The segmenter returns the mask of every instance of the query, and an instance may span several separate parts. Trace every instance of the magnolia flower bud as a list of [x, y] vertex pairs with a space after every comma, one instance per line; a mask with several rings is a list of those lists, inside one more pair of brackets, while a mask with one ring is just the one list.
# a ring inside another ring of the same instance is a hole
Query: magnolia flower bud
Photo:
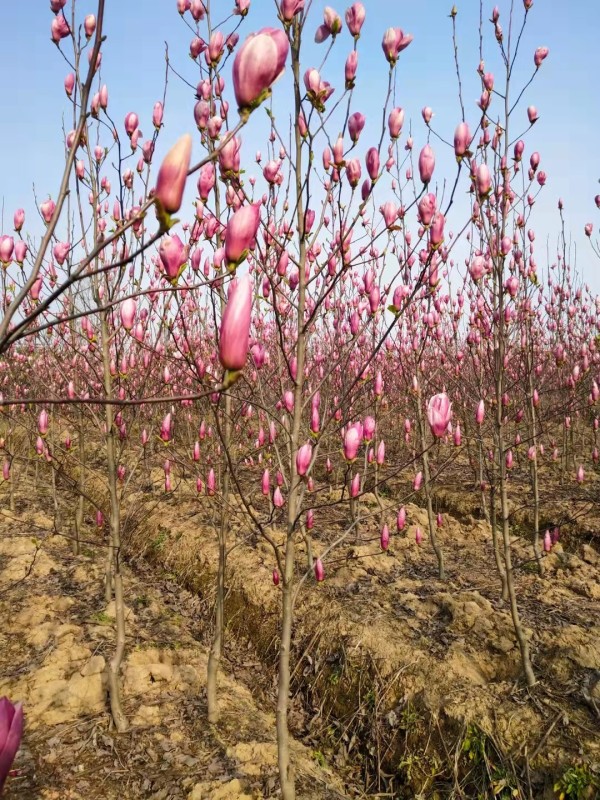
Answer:
[[429, 144], [428, 144], [423, 147], [419, 156], [418, 164], [421, 181], [426, 185], [430, 182], [435, 168], [435, 156], [433, 150]]
[[253, 247], [260, 222], [261, 203], [252, 203], [241, 207], [233, 215], [228, 222], [225, 234], [225, 254], [229, 268], [233, 269], [246, 258], [248, 251]]
[[181, 206], [191, 156], [192, 140], [190, 134], [184, 134], [165, 156], [159, 171], [154, 196], [167, 214], [175, 214]]
[[546, 47], [538, 47], [534, 54], [534, 63], [537, 69], [548, 55], [550, 50]]
[[84, 31], [87, 39], [90, 39], [93, 35], [95, 31], [96, 27], [96, 17], [92, 14], [88, 14], [84, 20]]
[[125, 330], [129, 331], [132, 329], [136, 313], [136, 303], [135, 299], [130, 297], [125, 300], [121, 305], [120, 310], [121, 321]]
[[386, 551], [389, 547], [390, 539], [390, 535], [388, 525], [384, 524], [381, 531], [380, 538], [380, 545], [382, 550]]
[[296, 454], [296, 468], [299, 476], [304, 476], [308, 470], [312, 457], [312, 446], [310, 443], [306, 443], [299, 448]]
[[252, 281], [249, 275], [245, 275], [240, 279], [233, 280], [230, 286], [227, 303], [222, 317], [219, 340], [219, 357], [222, 367], [229, 372], [237, 372], [245, 366], [249, 345], [249, 335], [253, 295]]
[[361, 437], [359, 432], [356, 427], [352, 426], [347, 429], [347, 430], [344, 436], [343, 448], [344, 458], [351, 463], [356, 458], [360, 444]]
[[325, 573], [323, 565], [321, 559], [317, 558], [314, 564], [314, 570], [315, 578], [317, 582], [322, 582], [325, 577]]
[[485, 414], [485, 404], [483, 399], [481, 399], [477, 407], [475, 418], [477, 425], [481, 425], [483, 422]]
[[391, 111], [388, 120], [388, 127], [391, 138], [395, 139], [399, 137], [404, 123], [404, 110], [398, 106]]
[[3, 787], [20, 744], [23, 732], [23, 706], [19, 703], [13, 705], [7, 697], [2, 697], [0, 700], [0, 792], [2, 792]]
[[471, 139], [471, 135], [469, 127], [467, 123], [463, 121], [456, 128], [454, 136], [454, 149], [457, 160], [461, 159], [467, 153]]

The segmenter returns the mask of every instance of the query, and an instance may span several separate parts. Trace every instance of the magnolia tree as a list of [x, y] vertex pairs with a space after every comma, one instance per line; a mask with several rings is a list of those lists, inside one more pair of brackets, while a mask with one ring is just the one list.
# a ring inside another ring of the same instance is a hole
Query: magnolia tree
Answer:
[[[4, 465], [10, 508], [15, 510], [15, 477], [31, 468], [51, 481], [55, 531], [71, 537], [77, 554], [88, 508], [99, 532], [107, 532], [104, 600], [115, 602], [116, 642], [107, 670], [111, 713], [118, 732], [128, 729], [119, 680], [126, 644], [122, 525], [137, 490], [156, 500], [191, 491], [210, 512], [218, 548], [213, 634], [207, 672], [208, 721], [219, 722], [218, 678], [224, 643], [227, 557], [231, 547], [251, 546], [252, 538], [239, 539], [240, 523], [268, 543], [281, 603], [278, 677], [277, 736], [282, 797], [295, 797], [288, 728], [295, 603], [326, 577], [331, 552], [351, 537], [360, 542], [374, 520], [382, 552], [407, 525], [407, 501], [426, 506], [428, 529], [415, 528], [416, 547], [428, 537], [443, 581], [446, 575], [435, 491], [449, 469], [471, 470], [474, 492], [490, 527], [502, 598], [509, 605], [528, 687], [536, 681], [515, 587], [509, 496], [513, 470], [526, 466], [533, 514], [532, 553], [540, 572], [559, 531], [542, 529], [540, 492], [546, 460], [585, 495], [586, 468], [598, 462], [597, 431], [599, 305], [570, 271], [563, 230], [556, 263], [543, 278], [536, 261], [533, 207], [546, 179], [530, 140], [538, 112], [524, 106], [524, 92], [549, 53], [542, 46], [532, 55], [519, 52], [532, 1], [510, 12], [505, 36], [498, 8], [480, 26], [477, 113], [466, 114], [454, 8], [451, 17], [460, 117], [436, 127], [428, 105], [421, 112], [427, 134], [422, 142], [410, 136], [410, 112], [397, 105], [397, 79], [410, 52], [411, 35], [395, 27], [381, 32], [381, 118], [368, 121], [360, 109], [368, 85], [358, 65], [371, 56], [360, 47], [366, 7], [356, 2], [343, 15], [294, 0], [273, 4], [272, 26], [254, 31], [249, 0], [239, 0], [224, 22], [202, 0], [178, 0], [177, 9], [190, 35], [191, 74], [175, 73], [191, 87], [189, 117], [198, 130], [175, 140], [155, 174], [154, 153], [159, 137], [169, 137], [167, 80], [150, 115], [154, 135], [143, 141], [139, 109], [114, 122], [102, 74], [104, 1], [87, 17], [64, 0], [52, 0], [52, 39], [70, 65], [64, 84], [72, 128], [65, 136], [65, 170], [56, 194], [38, 206], [45, 228], [39, 241], [28, 235], [24, 211], [14, 213], [14, 231], [0, 239], [4, 303], [0, 331]], [[523, 86], [513, 86], [516, 65], [532, 57], [532, 76]], [[435, 156], [445, 147], [453, 158], [452, 173], [440, 178]], [[72, 502], [73, 518], [68, 520], [59, 501], [58, 475]], [[345, 58], [343, 73], [325, 80], [340, 48]], [[307, 59], [307, 42], [323, 51], [318, 70]], [[393, 517], [381, 494], [397, 491]], [[502, 65], [496, 74], [485, 68], [488, 57]], [[324, 521], [334, 519], [336, 534], [326, 536]], [[292, 104], [280, 113], [286, 84]], [[367, 493], [375, 498], [374, 513], [363, 501]]]

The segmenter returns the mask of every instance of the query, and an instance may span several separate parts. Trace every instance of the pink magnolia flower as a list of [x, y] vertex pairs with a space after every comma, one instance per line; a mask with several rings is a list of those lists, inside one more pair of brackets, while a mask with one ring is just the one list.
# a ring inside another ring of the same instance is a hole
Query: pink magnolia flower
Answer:
[[382, 374], [379, 369], [375, 377], [374, 384], [374, 395], [378, 398], [382, 395], [383, 391], [383, 383]]
[[403, 109], [399, 107], [395, 107], [390, 113], [388, 120], [388, 127], [391, 138], [395, 139], [398, 138], [402, 130], [405, 114]]
[[389, 547], [390, 539], [390, 535], [388, 525], [384, 524], [381, 531], [380, 538], [380, 545], [382, 550], [386, 551]]
[[480, 164], [476, 172], [476, 179], [477, 193], [480, 198], [488, 195], [491, 189], [491, 176], [487, 164]]
[[481, 399], [477, 407], [475, 418], [477, 424], [480, 425], [483, 423], [485, 414], [485, 404], [483, 399]]
[[49, 425], [49, 419], [47, 411], [44, 409], [39, 413], [38, 420], [38, 428], [39, 434], [43, 437], [48, 433]]
[[331, 35], [334, 37], [341, 31], [342, 27], [341, 17], [331, 7], [327, 6], [324, 10], [324, 20], [323, 24], [319, 26], [315, 35], [315, 42], [320, 43], [326, 40]]
[[0, 793], [2, 791], [12, 763], [19, 748], [23, 732], [24, 721], [23, 708], [20, 703], [14, 704], [6, 697], [1, 697], [0, 702]]
[[363, 437], [365, 441], [371, 441], [376, 427], [376, 423], [375, 419], [371, 416], [367, 416], [364, 420], [363, 425]]
[[51, 38], [52, 42], [58, 45], [62, 39], [68, 37], [71, 32], [65, 17], [61, 14], [57, 14], [53, 19], [51, 25]]
[[345, 11], [345, 20], [348, 27], [349, 31], [353, 37], [358, 38], [365, 20], [366, 12], [364, 5], [360, 2], [356, 2]]
[[424, 227], [428, 227], [431, 223], [436, 212], [437, 204], [436, 196], [432, 193], [428, 193], [421, 198], [418, 204], [418, 217], [420, 222]]
[[215, 473], [212, 467], [209, 472], [207, 477], [206, 488], [207, 495], [214, 496], [216, 489], [216, 480]]
[[359, 112], [354, 112], [348, 119], [348, 130], [351, 140], [355, 143], [357, 142], [366, 122], [365, 116]]
[[172, 417], [171, 412], [165, 415], [162, 421], [159, 435], [161, 440], [166, 444], [171, 440], [172, 434]]
[[344, 458], [351, 463], [356, 458], [361, 441], [361, 436], [359, 431], [355, 426], [351, 426], [346, 431], [344, 437], [343, 448]]
[[305, 0], [281, 0], [280, 7], [280, 13], [284, 22], [288, 23], [292, 21], [294, 16], [304, 10]]
[[454, 136], [454, 145], [455, 155], [458, 161], [467, 154], [471, 139], [471, 135], [469, 127], [467, 123], [463, 121], [456, 128]]
[[13, 222], [15, 231], [18, 232], [22, 229], [25, 219], [25, 213], [24, 209], [20, 208], [14, 212]]
[[84, 20], [84, 30], [86, 38], [90, 39], [93, 35], [95, 31], [96, 27], [96, 18], [94, 14], [87, 14]]
[[252, 203], [241, 207], [235, 212], [228, 222], [225, 234], [225, 254], [229, 268], [233, 269], [246, 258], [248, 251], [253, 247], [260, 222], [261, 203]]
[[314, 570], [315, 578], [317, 582], [322, 582], [325, 577], [325, 573], [323, 565], [321, 559], [317, 558], [314, 564]]
[[283, 73], [289, 49], [288, 41], [284, 31], [272, 28], [264, 28], [257, 33], [249, 35], [237, 53], [233, 65], [232, 75], [235, 95], [239, 110], [246, 113], [255, 108], [269, 95], [272, 85]]
[[268, 469], [265, 469], [262, 476], [261, 483], [261, 491], [264, 496], [268, 496], [270, 492], [270, 474]]
[[310, 465], [312, 457], [312, 446], [310, 443], [306, 443], [299, 448], [296, 454], [296, 467], [298, 475], [305, 476]]
[[317, 110], [324, 111], [324, 104], [334, 91], [329, 82], [322, 80], [317, 69], [313, 68], [309, 68], [304, 75], [304, 82], [308, 99]]
[[469, 273], [474, 281], [479, 281], [487, 272], [485, 260], [482, 256], [475, 256], [471, 261], [469, 265]]
[[454, 434], [453, 439], [455, 447], [460, 447], [462, 439], [461, 432], [460, 424], [458, 422], [457, 424], [454, 431]]
[[436, 212], [431, 225], [429, 233], [429, 238], [430, 244], [433, 249], [437, 249], [444, 242], [444, 236], [445, 218], [443, 214], [439, 212]]
[[294, 393], [290, 390], [285, 390], [283, 398], [283, 403], [286, 410], [291, 414], [294, 408]]
[[355, 158], [356, 159], [351, 159], [346, 162], [346, 175], [350, 186], [354, 188], [358, 185], [361, 175], [361, 165], [359, 159]]
[[245, 366], [249, 345], [249, 335], [253, 295], [253, 288], [252, 281], [249, 275], [244, 275], [243, 277], [232, 281], [229, 290], [227, 303], [222, 317], [219, 340], [219, 357], [222, 367], [229, 372], [237, 372]]
[[402, 531], [404, 529], [406, 522], [406, 510], [404, 506], [402, 506], [397, 513], [397, 517], [396, 524], [398, 532]]
[[205, 51], [205, 58], [207, 65], [216, 67], [220, 60], [224, 52], [225, 38], [221, 31], [214, 31], [210, 37], [207, 49]]
[[184, 134], [166, 155], [159, 169], [154, 197], [160, 202], [163, 209], [169, 214], [176, 213], [180, 208], [186, 183], [192, 148], [192, 137], [188, 134]]
[[10, 264], [13, 256], [14, 248], [14, 241], [12, 236], [6, 235], [0, 237], [0, 262], [6, 265]]
[[389, 27], [384, 34], [382, 42], [382, 48], [387, 61], [393, 65], [396, 63], [400, 52], [406, 48], [412, 41], [414, 37], [410, 34], [406, 34], [399, 28]]
[[452, 416], [451, 403], [447, 394], [444, 392], [431, 397], [428, 403], [427, 410], [427, 416], [430, 427], [433, 434], [436, 438], [440, 438], [444, 436], [446, 432]]
[[549, 530], [546, 530], [545, 534], [544, 535], [543, 545], [545, 553], [546, 552], [550, 552], [552, 548], [552, 538]]
[[398, 215], [398, 209], [395, 203], [391, 201], [386, 201], [380, 208], [380, 212], [382, 213], [386, 227], [386, 228], [390, 229], [394, 226], [397, 221]]
[[176, 234], [172, 236], [164, 236], [161, 241], [158, 251], [160, 262], [167, 278], [170, 282], [175, 283], [180, 275], [187, 260], [188, 254], [188, 249]]
[[250, 7], [250, 0], [235, 0], [235, 14], [243, 17], [247, 15]]
[[367, 170], [371, 181], [376, 181], [379, 175], [380, 163], [379, 153], [376, 147], [371, 147], [367, 152], [365, 159]]
[[421, 180], [426, 186], [431, 180], [435, 166], [435, 157], [434, 152], [430, 145], [428, 144], [423, 147], [420, 153], [418, 163], [419, 171]]
[[132, 329], [136, 313], [136, 302], [134, 298], [128, 298], [121, 304], [120, 311], [121, 321], [125, 330], [129, 331]]
[[48, 200], [44, 201], [40, 204], [40, 212], [44, 221], [46, 224], [50, 223], [56, 207], [54, 202], [50, 197]]
[[549, 54], [549, 47], [538, 47], [534, 54], [534, 63], [537, 69], [541, 64]]
[[131, 139], [131, 137], [138, 127], [139, 120], [138, 115], [134, 112], [130, 112], [125, 115], [124, 126], [127, 134]]

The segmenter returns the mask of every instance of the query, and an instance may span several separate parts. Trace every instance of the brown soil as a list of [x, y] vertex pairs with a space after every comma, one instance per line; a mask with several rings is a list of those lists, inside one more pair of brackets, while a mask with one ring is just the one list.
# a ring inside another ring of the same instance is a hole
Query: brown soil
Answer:
[[[297, 737], [309, 737], [335, 764], [356, 766], [371, 791], [389, 791], [394, 796], [450, 796], [471, 769], [471, 764], [454, 766], [468, 732], [477, 727], [517, 787], [538, 792], [550, 791], [554, 781], [571, 765], [600, 761], [600, 555], [589, 544], [572, 545], [567, 553], [559, 542], [544, 559], [545, 576], [538, 577], [527, 541], [516, 536], [513, 547], [521, 612], [531, 645], [538, 684], [530, 693], [522, 686], [520, 661], [508, 608], [499, 601], [499, 585], [491, 548], [491, 532], [486, 522], [446, 515], [439, 537], [446, 553], [448, 580], [440, 583], [427, 539], [419, 549], [413, 538], [416, 524], [427, 530], [426, 512], [409, 504], [407, 534], [393, 537], [390, 549], [385, 555], [378, 547], [379, 513], [373, 497], [366, 497], [360, 543], [347, 542], [325, 559], [326, 581], [318, 586], [309, 577], [299, 597], [296, 618], [293, 727]], [[248, 541], [247, 524], [237, 524], [232, 510], [232, 549], [229, 556], [227, 615], [232, 648], [241, 640], [250, 644], [270, 680], [276, 663], [279, 588], [272, 586], [273, 553], [265, 542]], [[177, 515], [168, 504], [161, 505], [133, 536], [131, 546], [174, 575], [211, 604], [216, 555], [216, 539], [205, 503], [176, 501]], [[334, 518], [314, 535], [315, 558], [336, 535]], [[392, 530], [396, 507], [389, 503], [384, 516]], [[262, 685], [253, 692], [269, 702], [269, 685]], [[300, 552], [299, 575], [307, 568]]]
[[[24, 513], [16, 519], [6, 514], [0, 517], [0, 610], [4, 623], [0, 636], [0, 693], [25, 703], [27, 732], [14, 766], [18, 774], [7, 781], [6, 800], [123, 800], [188, 798], [192, 800], [255, 800], [273, 795], [277, 785], [273, 713], [257, 705], [250, 691], [230, 674], [224, 674], [220, 681], [222, 718], [217, 727], [208, 726], [205, 713], [206, 648], [196, 639], [198, 601], [174, 582], [158, 580], [155, 574], [125, 569], [128, 603], [128, 654], [123, 671], [124, 704], [132, 725], [130, 732], [118, 736], [110, 726], [103, 669], [114, 648], [114, 606], [103, 604], [101, 550], [74, 558], [65, 539], [51, 535], [52, 520], [41, 513]], [[306, 747], [295, 741], [293, 748], [300, 798], [345, 798], [343, 782]], [[252, 666], [245, 654], [240, 663]]]
[[[559, 543], [545, 558], [545, 577], [537, 576], [525, 538], [515, 538], [514, 549], [520, 607], [531, 644], [538, 685], [529, 692], [522, 686], [518, 651], [508, 610], [500, 601], [488, 525], [466, 513], [445, 515], [439, 537], [446, 553], [448, 581], [439, 582], [427, 537], [419, 549], [413, 538], [416, 524], [427, 530], [425, 511], [409, 504], [406, 535], [394, 535], [387, 554], [378, 547], [379, 512], [372, 496], [365, 497], [359, 542], [354, 535], [325, 559], [326, 581], [316, 586], [309, 572], [297, 599], [291, 720], [299, 797], [475, 798], [484, 797], [554, 798], [553, 784], [569, 767], [596, 769], [600, 761], [600, 554], [574, 534], [567, 550]], [[270, 580], [274, 562], [270, 546], [252, 535], [238, 504], [232, 496], [226, 609], [227, 642], [220, 687], [222, 721], [212, 728], [205, 717], [205, 667], [210, 636], [217, 549], [210, 502], [182, 484], [176, 497], [130, 495], [124, 515], [129, 566], [125, 573], [128, 619], [128, 653], [123, 673], [125, 706], [132, 723], [131, 732], [119, 736], [110, 728], [102, 671], [115, 642], [111, 608], [104, 607], [102, 587], [103, 550], [91, 525], [83, 556], [72, 557], [67, 540], [51, 535], [52, 520], [41, 513], [26, 512], [0, 522], [0, 602], [6, 623], [0, 635], [0, 693], [25, 701], [28, 731], [6, 794], [10, 798], [173, 798], [256, 799], [278, 794], [274, 729], [279, 591]], [[312, 541], [316, 557], [338, 533], [339, 517], [323, 509]], [[388, 502], [384, 514], [392, 531], [396, 507]], [[306, 554], [299, 550], [298, 577], [306, 572]]]

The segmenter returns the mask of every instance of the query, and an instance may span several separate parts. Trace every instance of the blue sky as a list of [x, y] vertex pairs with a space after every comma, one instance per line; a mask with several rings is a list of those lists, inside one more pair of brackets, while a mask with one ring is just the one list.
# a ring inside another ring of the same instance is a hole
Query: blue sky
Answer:
[[[600, 214], [594, 205], [594, 196], [600, 192], [600, 149], [597, 145], [600, 110], [597, 82], [597, 54], [600, 17], [596, 0], [580, 0], [568, 3], [557, 0], [535, 0], [522, 43], [522, 69], [516, 73], [516, 80], [529, 78], [536, 46], [547, 45], [551, 53], [523, 99], [523, 120], [527, 104], [536, 104], [541, 118], [527, 138], [526, 156], [538, 149], [549, 180], [537, 203], [533, 219], [537, 234], [538, 265], [545, 265], [546, 241], [552, 255], [560, 226], [556, 209], [559, 196], [564, 200], [567, 231], [577, 248], [577, 270], [597, 294], [600, 290], [600, 266], [583, 234], [584, 223], [592, 221], [596, 232], [600, 226]], [[27, 210], [30, 231], [40, 232], [34, 218], [33, 185], [40, 198], [56, 193], [63, 160], [61, 121], [64, 114], [68, 131], [70, 114], [62, 83], [68, 68], [49, 37], [52, 14], [44, 1], [9, 3], [3, 10], [3, 68], [0, 72], [2, 111], [0, 118], [0, 197], [4, 207], [3, 232], [12, 233], [12, 213], [19, 205]], [[366, 150], [373, 120], [380, 121], [387, 67], [380, 46], [383, 30], [392, 24], [414, 34], [413, 44], [402, 54], [396, 101], [411, 120], [416, 149], [425, 143], [427, 134], [419, 111], [427, 104], [435, 111], [433, 126], [449, 139], [460, 117], [453, 60], [449, 0], [365, 0], [367, 19], [359, 45], [359, 79], [351, 110], [363, 112], [369, 120], [363, 136]], [[194, 84], [197, 75], [187, 54], [191, 33], [177, 14], [175, 0], [107, 0], [102, 80], [108, 84], [111, 114], [120, 126], [127, 111], [137, 111], [143, 133], [150, 137], [152, 104], [162, 96], [165, 65], [163, 43], [168, 42], [173, 64]], [[460, 54], [467, 119], [476, 127], [479, 84], [477, 79], [479, 3], [475, 0], [457, 1]], [[171, 75], [165, 118], [166, 127], [157, 147], [157, 159], [183, 131], [195, 132], [192, 112], [194, 101], [191, 90]], [[241, 36], [267, 25], [278, 25], [272, 0], [252, 0], [250, 12], [241, 30]], [[346, 30], [338, 42], [323, 74], [338, 86], [351, 41]], [[289, 113], [289, 74], [274, 88], [273, 107], [282, 122]], [[318, 66], [327, 45], [309, 44], [304, 67]], [[258, 126], [243, 133], [249, 157], [261, 146]], [[487, 43], [486, 68], [497, 71], [497, 60], [489, 35], [491, 25], [486, 23]], [[312, 33], [321, 21], [323, 3], [313, 3], [308, 30]], [[212, 5], [226, 18], [234, 0], [212, 0]], [[432, 140], [441, 169], [453, 158]], [[80, 17], [95, 10], [93, 2], [77, 1]], [[498, 2], [506, 33], [509, 2]], [[489, 19], [493, 3], [484, 3], [484, 18]], [[514, 0], [519, 19], [522, 12], [521, 0]], [[333, 6], [342, 14], [349, 3]]]

